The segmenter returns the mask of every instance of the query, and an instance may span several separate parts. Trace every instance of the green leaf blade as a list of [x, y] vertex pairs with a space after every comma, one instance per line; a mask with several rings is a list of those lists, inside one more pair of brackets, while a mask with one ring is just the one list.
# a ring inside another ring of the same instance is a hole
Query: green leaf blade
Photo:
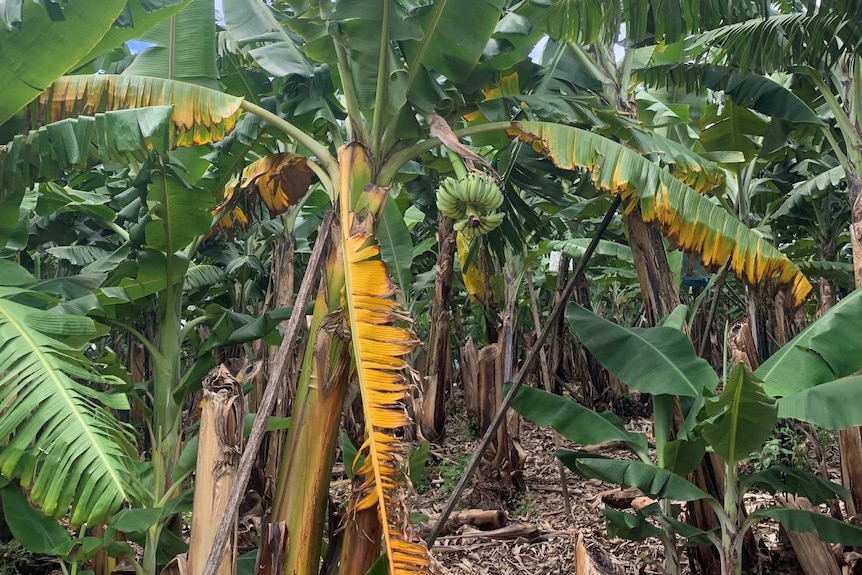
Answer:
[[704, 388], [713, 390], [717, 384], [717, 376], [707, 362], [695, 354], [689, 341], [683, 333], [670, 327], [640, 328], [627, 328], [601, 318], [572, 302], [567, 308], [566, 317], [572, 329], [599, 362], [628, 386], [643, 392], [654, 394], [666, 394], [693, 397], [699, 396]]

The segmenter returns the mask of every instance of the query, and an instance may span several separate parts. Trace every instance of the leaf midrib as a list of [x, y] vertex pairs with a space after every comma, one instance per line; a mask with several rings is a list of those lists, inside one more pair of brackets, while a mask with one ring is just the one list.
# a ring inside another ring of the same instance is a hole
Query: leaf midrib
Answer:
[[102, 462], [113, 483], [123, 497], [127, 499], [127, 494], [123, 487], [123, 483], [114, 468], [112, 459], [103, 451], [95, 435], [77, 407], [67, 387], [62, 384], [60, 373], [51, 364], [39, 345], [32, 338], [23, 324], [15, 319], [14, 314], [10, 313], [5, 301], [0, 300], [0, 313], [13, 328], [18, 332], [19, 336], [27, 345], [38, 359], [49, 379], [53, 383], [62, 399], [70, 408], [67, 414], [71, 413], [72, 417], [79, 425], [84, 436], [86, 436], [93, 450]]

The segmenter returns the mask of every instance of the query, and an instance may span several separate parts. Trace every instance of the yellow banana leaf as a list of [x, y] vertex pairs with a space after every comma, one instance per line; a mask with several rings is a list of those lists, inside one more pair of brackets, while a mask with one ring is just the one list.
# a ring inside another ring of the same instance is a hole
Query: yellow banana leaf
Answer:
[[458, 232], [456, 235], [456, 241], [458, 256], [461, 267], [462, 280], [470, 298], [473, 302], [478, 304], [487, 303], [486, 285], [487, 285], [486, 275], [482, 269], [477, 264], [476, 257], [468, 265], [464, 265], [467, 261], [472, 246], [473, 240]]
[[664, 169], [633, 151], [619, 144], [590, 132], [569, 126], [537, 122], [514, 123], [509, 135], [530, 144], [536, 152], [550, 157], [558, 167], [565, 169], [583, 168], [589, 170], [596, 187], [622, 196], [627, 214], [639, 205], [645, 221], [656, 221], [668, 236], [673, 237], [682, 248], [699, 254], [706, 266], [720, 266], [730, 258], [731, 268], [738, 277], [750, 284], [775, 283], [788, 289], [794, 306], [799, 306], [812, 290], [811, 284], [798, 268], [761, 235], [745, 226], [722, 208], [676, 179]]
[[367, 437], [359, 452], [365, 453], [365, 463], [357, 472], [366, 479], [360, 488], [358, 510], [377, 507], [382, 527], [390, 575], [411, 575], [430, 574], [430, 558], [425, 547], [411, 536], [404, 488], [405, 480], [401, 465], [405, 455], [404, 446], [394, 433], [410, 423], [403, 402], [408, 390], [408, 383], [403, 372], [409, 368], [405, 359], [418, 343], [416, 336], [409, 327], [409, 314], [392, 297], [396, 290], [379, 255], [379, 247], [373, 241], [373, 213], [361, 218], [349, 209], [352, 204], [362, 204], [351, 197], [355, 188], [364, 189], [362, 174], [370, 175], [368, 156], [356, 143], [340, 150], [340, 196], [345, 280], [343, 307], [350, 327], [352, 351], [361, 392]]
[[62, 119], [112, 110], [165, 105], [173, 106], [172, 120], [175, 127], [175, 146], [188, 146], [204, 144], [222, 139], [234, 126], [241, 112], [240, 106], [243, 99], [219, 91], [181, 82], [152, 77], [102, 74], [91, 75], [66, 76], [59, 79], [39, 97], [38, 119], [45, 125]]

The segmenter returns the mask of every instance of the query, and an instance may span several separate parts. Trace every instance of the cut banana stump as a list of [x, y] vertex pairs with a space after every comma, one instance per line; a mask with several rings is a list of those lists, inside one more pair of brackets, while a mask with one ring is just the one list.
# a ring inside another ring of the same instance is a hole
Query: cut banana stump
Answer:
[[443, 181], [437, 191], [437, 206], [441, 213], [455, 221], [453, 228], [470, 238], [481, 236], [497, 228], [503, 221], [505, 214], [500, 212], [493, 212], [503, 203], [503, 194], [494, 180], [481, 173], [470, 173], [460, 181], [450, 177]]

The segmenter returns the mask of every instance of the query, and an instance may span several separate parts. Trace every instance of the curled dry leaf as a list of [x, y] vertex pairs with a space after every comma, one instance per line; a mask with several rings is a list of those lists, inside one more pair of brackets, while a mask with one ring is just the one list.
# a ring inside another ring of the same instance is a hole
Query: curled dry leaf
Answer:
[[307, 192], [314, 180], [314, 174], [309, 167], [307, 157], [292, 153], [281, 153], [260, 158], [246, 167], [238, 179], [225, 186], [222, 202], [211, 211], [214, 215], [233, 202], [231, 210], [217, 223], [217, 229], [231, 233], [235, 227], [245, 228], [250, 220], [241, 207], [235, 205], [236, 191], [244, 192], [249, 199], [256, 195], [273, 217], [286, 212], [290, 206], [295, 205]]

